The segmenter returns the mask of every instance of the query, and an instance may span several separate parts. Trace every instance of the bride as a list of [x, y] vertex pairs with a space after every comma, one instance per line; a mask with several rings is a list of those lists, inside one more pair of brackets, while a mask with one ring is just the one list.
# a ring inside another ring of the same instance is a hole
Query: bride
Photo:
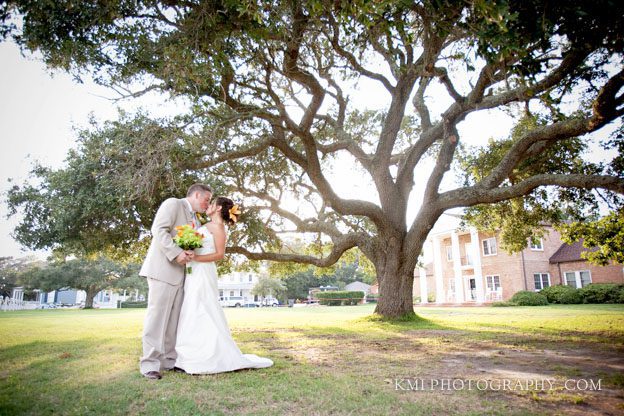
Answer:
[[190, 374], [209, 374], [232, 371], [247, 368], [263, 368], [273, 366], [272, 360], [251, 354], [243, 354], [233, 340], [224, 314], [219, 302], [219, 292], [217, 286], [217, 272], [215, 262], [223, 258], [225, 249], [226, 233], [224, 223], [232, 224], [236, 221], [234, 204], [230, 198], [218, 197], [205, 212], [212, 220], [197, 230], [204, 235], [203, 247], [196, 250], [194, 261], [188, 264], [191, 268], [191, 273], [187, 274], [184, 287], [184, 299], [178, 323], [176, 346], [177, 359], [174, 366]]

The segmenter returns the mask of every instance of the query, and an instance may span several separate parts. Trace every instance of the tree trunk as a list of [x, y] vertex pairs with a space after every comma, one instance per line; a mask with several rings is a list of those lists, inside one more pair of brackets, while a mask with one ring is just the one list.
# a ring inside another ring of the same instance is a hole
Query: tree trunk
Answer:
[[396, 238], [391, 238], [389, 242], [383, 260], [383, 264], [376, 264], [377, 276], [377, 280], [379, 284], [379, 297], [375, 312], [384, 318], [395, 319], [414, 319], [416, 315], [413, 308], [413, 276], [417, 255], [413, 255], [408, 258], [402, 254], [402, 246]]
[[93, 307], [94, 298], [100, 290], [98, 287], [88, 287], [86, 290], [86, 296], [84, 309], [92, 309]]

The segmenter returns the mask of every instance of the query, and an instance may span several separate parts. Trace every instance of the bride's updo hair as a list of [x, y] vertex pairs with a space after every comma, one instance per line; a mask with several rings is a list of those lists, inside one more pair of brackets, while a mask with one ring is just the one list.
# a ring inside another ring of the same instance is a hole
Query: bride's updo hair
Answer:
[[221, 215], [225, 223], [232, 225], [236, 222], [231, 218], [229, 210], [234, 206], [233, 201], [226, 197], [220, 196], [216, 198], [215, 203], [216, 205], [221, 207]]

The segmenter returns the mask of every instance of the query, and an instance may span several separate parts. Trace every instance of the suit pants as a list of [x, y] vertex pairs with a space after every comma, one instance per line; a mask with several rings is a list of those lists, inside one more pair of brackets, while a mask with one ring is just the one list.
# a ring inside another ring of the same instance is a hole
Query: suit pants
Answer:
[[175, 346], [178, 320], [183, 299], [183, 282], [177, 285], [173, 285], [148, 277], [147, 279], [149, 288], [147, 312], [145, 318], [143, 336], [143, 355], [140, 360], [140, 370], [142, 374], [152, 371], [160, 371], [173, 368], [176, 358]]

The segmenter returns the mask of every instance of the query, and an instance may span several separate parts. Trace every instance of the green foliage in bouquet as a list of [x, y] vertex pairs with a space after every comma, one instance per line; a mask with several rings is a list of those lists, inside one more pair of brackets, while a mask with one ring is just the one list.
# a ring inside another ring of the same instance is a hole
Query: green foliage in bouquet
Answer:
[[174, 228], [178, 231], [177, 235], [173, 239], [176, 244], [184, 250], [191, 250], [202, 247], [202, 241], [204, 237], [201, 233], [197, 232], [191, 225], [185, 224], [187, 225], [178, 226]]

